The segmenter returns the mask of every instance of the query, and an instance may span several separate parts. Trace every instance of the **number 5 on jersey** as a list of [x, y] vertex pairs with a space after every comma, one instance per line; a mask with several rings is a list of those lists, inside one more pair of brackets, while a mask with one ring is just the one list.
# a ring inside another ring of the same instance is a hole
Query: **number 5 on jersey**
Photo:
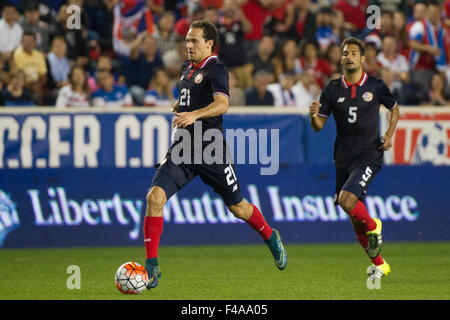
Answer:
[[350, 123], [355, 123], [357, 119], [357, 108], [359, 107], [355, 106], [351, 106], [353, 107], [349, 107], [349, 112], [348, 110], [349, 114], [348, 121]]

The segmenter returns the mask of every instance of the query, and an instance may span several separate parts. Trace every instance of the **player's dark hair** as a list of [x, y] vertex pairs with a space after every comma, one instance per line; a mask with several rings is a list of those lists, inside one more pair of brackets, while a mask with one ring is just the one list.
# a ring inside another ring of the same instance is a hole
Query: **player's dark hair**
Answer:
[[203, 37], [206, 41], [213, 40], [212, 52], [214, 52], [219, 40], [218, 32], [217, 29], [214, 24], [211, 23], [207, 21], [201, 20], [203, 21], [196, 21], [192, 23], [190, 27], [193, 28], [198, 28], [203, 30]]
[[345, 39], [344, 39], [341, 45], [341, 51], [343, 51], [344, 47], [347, 45], [353, 44], [358, 46], [360, 51], [360, 55], [363, 56], [365, 55], [365, 50], [364, 45], [362, 41], [354, 37], [350, 37]]

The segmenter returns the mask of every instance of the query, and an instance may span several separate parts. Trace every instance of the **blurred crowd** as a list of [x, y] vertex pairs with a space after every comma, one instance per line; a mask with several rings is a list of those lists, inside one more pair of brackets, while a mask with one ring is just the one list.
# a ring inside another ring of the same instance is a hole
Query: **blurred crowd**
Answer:
[[380, 0], [83, 0], [2, 0], [0, 27], [0, 106], [53, 106], [57, 108], [78, 107], [171, 106], [178, 97], [177, 83], [180, 77], [181, 65], [187, 59], [184, 38], [192, 21], [203, 19], [215, 24], [219, 32], [219, 44], [215, 53], [229, 70], [230, 106], [263, 106], [305, 108], [320, 96], [320, 92], [329, 80], [341, 77], [340, 44], [345, 37], [354, 36], [364, 41], [366, 45], [364, 71], [384, 80], [401, 105], [450, 105], [450, 1]]

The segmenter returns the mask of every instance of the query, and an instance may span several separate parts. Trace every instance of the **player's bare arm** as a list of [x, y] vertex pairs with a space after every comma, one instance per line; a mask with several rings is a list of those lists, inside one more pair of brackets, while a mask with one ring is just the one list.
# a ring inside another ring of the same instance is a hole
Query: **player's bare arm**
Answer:
[[319, 101], [313, 101], [311, 105], [309, 107], [310, 118], [310, 122], [311, 126], [316, 132], [322, 130], [326, 122], [327, 118], [325, 117], [320, 117], [319, 114], [319, 110], [321, 105]]
[[184, 128], [194, 123], [198, 119], [218, 116], [223, 114], [227, 112], [229, 103], [228, 97], [223, 96], [218, 94], [214, 96], [214, 102], [203, 108], [190, 112], [180, 112], [182, 113], [175, 112], [176, 117], [177, 116], [173, 122], [173, 126], [177, 128]]
[[392, 146], [392, 137], [394, 133], [395, 129], [397, 125], [399, 114], [399, 107], [397, 103], [389, 112], [389, 125], [387, 130], [383, 136], [382, 138], [383, 144], [380, 148], [381, 150], [381, 147], [384, 151], [389, 150]]
[[179, 108], [179, 100], [178, 100], [173, 104], [172, 108], [172, 112], [178, 112]]

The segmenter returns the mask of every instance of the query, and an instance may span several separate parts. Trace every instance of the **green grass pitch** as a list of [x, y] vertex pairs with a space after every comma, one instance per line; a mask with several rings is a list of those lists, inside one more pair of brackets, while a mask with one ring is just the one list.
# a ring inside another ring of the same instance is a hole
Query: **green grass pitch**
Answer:
[[[341, 244], [286, 245], [289, 259], [287, 269], [278, 272], [268, 249], [263, 245], [207, 246], [160, 247], [159, 260], [163, 276], [157, 288], [135, 296], [121, 294], [115, 287], [114, 274], [119, 265], [128, 261], [144, 262], [144, 247], [33, 249], [0, 249], [0, 299], [123, 299], [138, 300], [142, 299], [193, 300], [213, 299], [224, 300], [251, 300], [346, 299], [450, 299], [450, 242], [435, 243], [387, 243], [382, 253], [391, 266], [393, 272], [381, 282], [381, 289], [367, 289], [365, 271], [370, 262], [357, 243]], [[67, 289], [67, 280], [70, 275], [66, 272], [69, 265], [79, 265], [81, 276], [81, 289]]]

